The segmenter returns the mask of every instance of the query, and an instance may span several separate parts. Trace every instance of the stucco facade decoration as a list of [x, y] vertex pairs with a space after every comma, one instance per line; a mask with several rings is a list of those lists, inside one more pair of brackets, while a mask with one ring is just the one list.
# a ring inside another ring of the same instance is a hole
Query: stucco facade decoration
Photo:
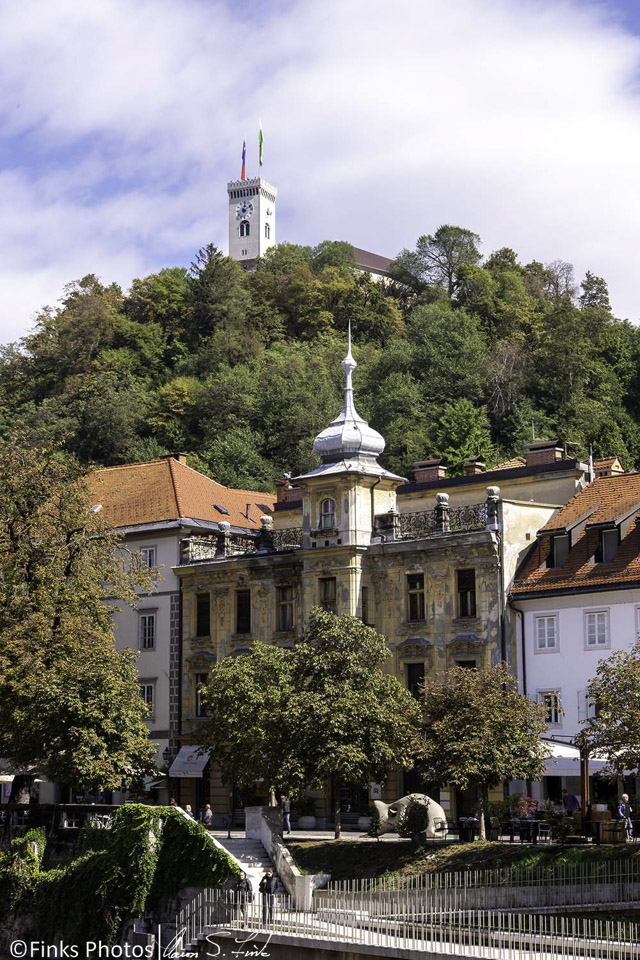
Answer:
[[[557, 509], [557, 504], [506, 499], [498, 485], [473, 484], [474, 500], [453, 508], [449, 491], [434, 489], [422, 494], [418, 505], [397, 493], [406, 481], [384, 469], [377, 461], [385, 442], [358, 414], [354, 404], [352, 378], [355, 365], [350, 348], [344, 362], [345, 394], [342, 412], [315, 442], [321, 461], [316, 469], [282, 483], [273, 523], [264, 527], [261, 543], [247, 550], [222, 536], [194, 554], [189, 543], [183, 544], [183, 562], [174, 570], [183, 587], [183, 659], [182, 742], [198, 743], [198, 679], [208, 662], [246, 652], [257, 639], [289, 648], [304, 629], [313, 606], [320, 606], [337, 614], [355, 615], [387, 637], [391, 654], [387, 667], [410, 689], [416, 692], [423, 678], [456, 665], [471, 667], [503, 661], [515, 663], [514, 630], [506, 599], [513, 573], [535, 535]], [[212, 769], [207, 798], [220, 822], [228, 810], [230, 789]], [[389, 803], [411, 791], [404, 776], [398, 771], [383, 786], [383, 800]], [[344, 801], [345, 816], [367, 811], [368, 797], [355, 785]], [[183, 802], [204, 801], [204, 784], [186, 780], [180, 783]], [[441, 790], [440, 803], [448, 817], [456, 816], [459, 804], [454, 790]], [[210, 633], [201, 637], [197, 628], [198, 608], [210, 608]], [[317, 794], [316, 815], [329, 816], [329, 795]], [[568, 485], [574, 485], [576, 469], [571, 465]]]

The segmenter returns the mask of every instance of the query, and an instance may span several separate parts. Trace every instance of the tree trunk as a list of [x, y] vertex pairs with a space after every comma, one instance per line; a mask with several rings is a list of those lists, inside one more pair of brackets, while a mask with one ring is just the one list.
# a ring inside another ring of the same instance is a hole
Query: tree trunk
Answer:
[[486, 826], [488, 814], [488, 790], [485, 784], [480, 784], [478, 789], [479, 811], [479, 840], [486, 840], [487, 831], [486, 830]]
[[341, 782], [339, 778], [335, 778], [333, 783], [334, 801], [334, 816], [335, 824], [334, 839], [337, 840], [341, 839], [341, 801], [340, 792]]
[[17, 774], [13, 780], [9, 799], [9, 803], [29, 804], [30, 799], [30, 794], [31, 788], [35, 779], [35, 775]]

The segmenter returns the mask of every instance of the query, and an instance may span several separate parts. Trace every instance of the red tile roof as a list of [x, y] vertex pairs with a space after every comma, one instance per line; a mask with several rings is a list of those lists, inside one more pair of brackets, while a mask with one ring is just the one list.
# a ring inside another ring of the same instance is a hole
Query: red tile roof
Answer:
[[[593, 556], [598, 544], [599, 532], [592, 527], [601, 524], [611, 524], [634, 512], [640, 513], [640, 473], [628, 473], [598, 478], [573, 497], [566, 506], [557, 512], [540, 531], [538, 543], [531, 548], [513, 584], [512, 593], [516, 595], [548, 591], [572, 591], [640, 581], [640, 521], [633, 517], [627, 530], [621, 530], [622, 539], [613, 560], [606, 563], [593, 563]], [[546, 563], [551, 547], [551, 537], [544, 534], [563, 531], [588, 515], [586, 524], [572, 547], [564, 564], [559, 567], [547, 568]]]
[[523, 456], [517, 456], [498, 464], [490, 468], [489, 472], [500, 470], [514, 469], [526, 466], [526, 458]]
[[[103, 505], [105, 517], [117, 528], [184, 519], [192, 519], [210, 522], [229, 521], [232, 526], [256, 530], [260, 528], [260, 516], [271, 513], [276, 499], [272, 494], [228, 488], [190, 468], [173, 457], [168, 457], [152, 461], [98, 469], [89, 474], [88, 482], [92, 500]], [[216, 505], [222, 506], [228, 513], [217, 510]], [[249, 503], [249, 520], [245, 512]]]

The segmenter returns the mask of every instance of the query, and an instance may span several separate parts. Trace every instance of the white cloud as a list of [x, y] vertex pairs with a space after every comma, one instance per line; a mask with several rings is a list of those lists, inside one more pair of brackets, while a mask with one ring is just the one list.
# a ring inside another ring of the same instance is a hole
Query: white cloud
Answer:
[[640, 191], [636, 169], [640, 148], [640, 107], [636, 85], [640, 41], [609, 20], [605, 9], [572, 2], [514, 2], [510, 0], [395, 0], [300, 0], [246, 10], [212, 0], [32, 0], [28, 5], [4, 4], [0, 10], [2, 168], [0, 189], [3, 229], [0, 238], [0, 338], [7, 341], [26, 329], [39, 305], [57, 300], [65, 283], [91, 271], [126, 285], [133, 277], [161, 266], [187, 262], [201, 243], [225, 240], [227, 180], [238, 175], [242, 135], [249, 133], [250, 173], [255, 167], [257, 118], [262, 117], [266, 140], [265, 176], [279, 187], [279, 238], [312, 243], [335, 236], [391, 256], [443, 222], [468, 226], [483, 236], [485, 253], [502, 244], [514, 247], [522, 259], [572, 259], [580, 276], [587, 268], [607, 278], [618, 314], [640, 318], [640, 298], [634, 276], [640, 229]]

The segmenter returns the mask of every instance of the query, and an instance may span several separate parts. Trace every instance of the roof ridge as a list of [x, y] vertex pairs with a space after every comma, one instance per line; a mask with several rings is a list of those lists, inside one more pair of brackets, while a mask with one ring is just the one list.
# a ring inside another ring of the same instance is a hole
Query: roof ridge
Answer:
[[168, 457], [167, 459], [178, 465], [180, 467], [190, 471], [214, 484], [224, 490], [230, 490], [235, 489], [224, 485], [203, 473], [178, 460], [174, 457]]
[[144, 461], [122, 464], [118, 464], [107, 466], [96, 466], [89, 470], [89, 473], [95, 473], [103, 471], [110, 471], [126, 469], [130, 469], [136, 467], [142, 467], [165, 462], [167, 458], [162, 457], [148, 461]]
[[182, 506], [181, 498], [178, 492], [176, 481], [173, 471], [173, 465], [178, 462], [172, 457], [170, 457], [165, 460], [167, 464], [173, 492], [175, 498], [177, 515], [180, 519], [184, 517]]

